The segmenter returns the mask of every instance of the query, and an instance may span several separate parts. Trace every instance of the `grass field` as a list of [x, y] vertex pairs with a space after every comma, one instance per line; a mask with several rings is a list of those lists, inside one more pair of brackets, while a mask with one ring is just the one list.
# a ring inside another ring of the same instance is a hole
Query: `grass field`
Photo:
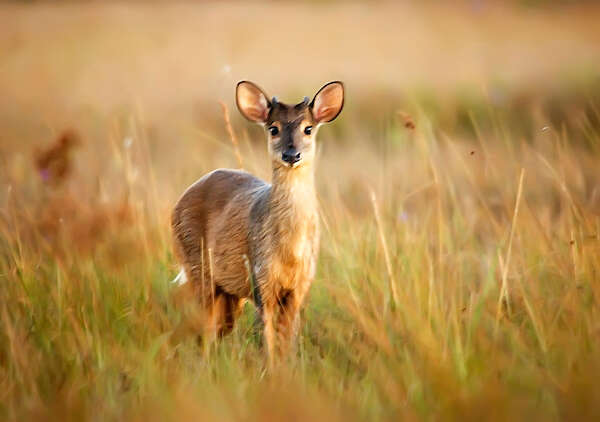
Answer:
[[[588, 3], [549, 7], [477, 2], [377, 4], [305, 3], [64, 3], [0, 3], [0, 420], [600, 420], [600, 219], [600, 8]], [[317, 179], [322, 225], [321, 251], [317, 276], [305, 307], [297, 354], [270, 373], [253, 327], [254, 309], [249, 303], [231, 336], [203, 351], [193, 335], [172, 335], [196, 310], [169, 282], [178, 271], [170, 241], [169, 213], [177, 198], [192, 181], [216, 167], [240, 167], [224, 121], [221, 100], [231, 117], [243, 168], [267, 180], [270, 176], [263, 133], [240, 118], [232, 99], [236, 80], [251, 79], [282, 100], [297, 101], [333, 78], [346, 81], [346, 107], [336, 122], [320, 131]]]

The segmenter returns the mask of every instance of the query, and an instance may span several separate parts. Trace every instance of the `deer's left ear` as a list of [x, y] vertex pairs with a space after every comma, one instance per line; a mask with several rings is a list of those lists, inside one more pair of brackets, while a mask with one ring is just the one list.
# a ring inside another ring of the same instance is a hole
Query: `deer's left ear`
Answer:
[[338, 81], [334, 81], [327, 84], [320, 89], [315, 96], [310, 105], [314, 119], [318, 123], [325, 123], [333, 121], [339, 114], [342, 110], [344, 102], [344, 87], [342, 82]]

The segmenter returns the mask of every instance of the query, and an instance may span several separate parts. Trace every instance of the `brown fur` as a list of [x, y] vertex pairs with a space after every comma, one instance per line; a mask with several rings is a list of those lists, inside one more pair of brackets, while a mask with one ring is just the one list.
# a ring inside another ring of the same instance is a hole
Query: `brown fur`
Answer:
[[[245, 300], [253, 300], [260, 312], [264, 326], [264, 334], [271, 362], [276, 352], [285, 353], [296, 334], [300, 308], [314, 277], [319, 243], [319, 222], [314, 182], [315, 128], [322, 122], [315, 119], [317, 113], [307, 101], [294, 106], [268, 101], [261, 89], [247, 82], [249, 91], [240, 93], [238, 84], [238, 106], [245, 116], [270, 128], [277, 126], [278, 134], [268, 136], [269, 150], [272, 162], [272, 185], [242, 171], [220, 169], [207, 174], [187, 189], [176, 205], [172, 215], [172, 224], [176, 254], [183, 267], [187, 278], [208, 314], [208, 325], [214, 335], [223, 335], [231, 330]], [[282, 153], [291, 148], [301, 154], [302, 159], [292, 165], [282, 160]], [[315, 126], [314, 132], [307, 134], [305, 130], [307, 126]]]

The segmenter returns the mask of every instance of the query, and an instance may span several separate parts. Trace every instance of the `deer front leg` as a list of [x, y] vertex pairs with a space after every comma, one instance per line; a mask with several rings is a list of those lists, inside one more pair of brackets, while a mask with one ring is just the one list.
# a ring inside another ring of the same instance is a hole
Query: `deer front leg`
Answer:
[[[263, 338], [267, 348], [267, 352], [269, 367], [273, 368], [277, 360], [289, 353], [290, 345], [295, 344], [296, 339], [299, 326], [299, 317], [300, 309], [310, 283], [303, 283], [299, 289], [284, 290], [278, 289], [269, 290], [265, 289], [261, 289], [261, 296], [262, 300], [261, 313], [263, 325]], [[273, 283], [272, 285], [278, 285], [278, 283]]]
[[275, 329], [279, 355], [282, 357], [286, 356], [290, 351], [290, 347], [295, 345], [299, 324], [299, 317], [301, 301], [301, 296], [298, 291], [293, 290], [282, 292], [278, 300], [277, 307], [277, 314]]
[[264, 301], [262, 310], [263, 336], [267, 351], [268, 365], [271, 370], [280, 358], [287, 355], [291, 342], [295, 339], [298, 325], [299, 307], [299, 303], [296, 295], [289, 293], [285, 297], [276, 299], [272, 301]]
[[264, 342], [267, 348], [267, 354], [269, 367], [273, 368], [277, 361], [288, 352], [289, 346], [296, 333], [298, 324], [299, 304], [299, 296], [292, 291], [285, 291], [269, 295], [263, 295], [262, 317], [264, 338]]
[[267, 354], [268, 364], [269, 368], [273, 368], [275, 359], [274, 353], [275, 351], [275, 347], [274, 312], [274, 307], [272, 304], [268, 304], [264, 303], [262, 310], [263, 332], [263, 339], [267, 349]]

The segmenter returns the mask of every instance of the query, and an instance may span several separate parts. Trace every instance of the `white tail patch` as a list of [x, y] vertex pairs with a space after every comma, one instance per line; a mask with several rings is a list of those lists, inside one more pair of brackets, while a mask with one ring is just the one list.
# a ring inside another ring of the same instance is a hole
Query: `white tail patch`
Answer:
[[182, 268], [178, 274], [172, 281], [172, 283], [179, 285], [183, 285], [184, 284], [188, 281], [184, 269]]

